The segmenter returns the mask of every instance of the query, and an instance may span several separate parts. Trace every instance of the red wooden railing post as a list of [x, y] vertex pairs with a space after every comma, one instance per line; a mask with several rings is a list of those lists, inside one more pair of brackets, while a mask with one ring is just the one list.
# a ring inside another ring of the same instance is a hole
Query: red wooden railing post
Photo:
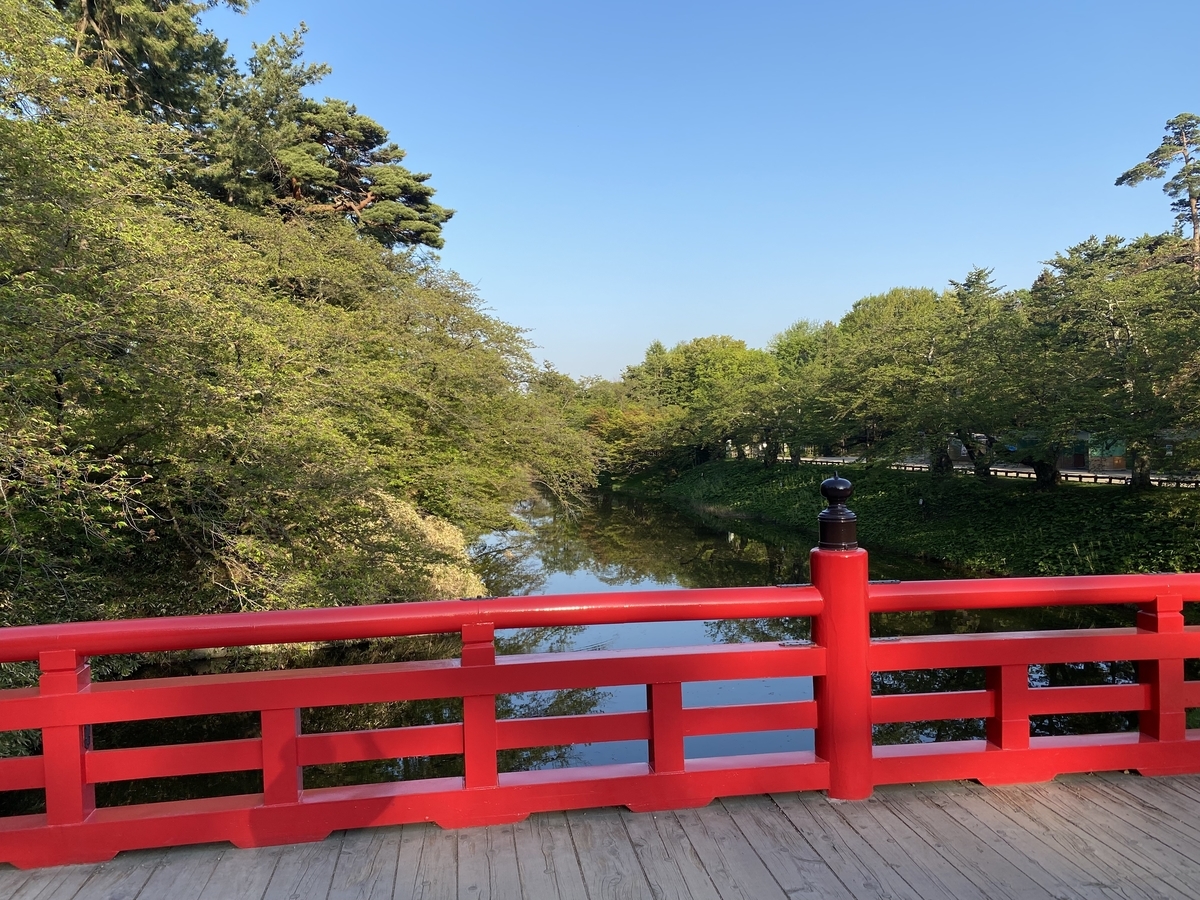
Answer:
[[857, 547], [856, 517], [845, 505], [853, 490], [849, 481], [836, 475], [821, 484], [821, 492], [831, 505], [819, 514], [820, 539], [810, 558], [812, 583], [820, 592], [824, 602], [822, 612], [813, 618], [813, 641], [826, 649], [826, 675], [813, 678], [818, 714], [815, 742], [815, 753], [829, 763], [829, 797], [840, 799], [863, 799], [871, 795], [874, 785], [871, 704], [872, 685], [869, 658], [870, 641], [867, 552]]
[[[1186, 712], [1183, 695], [1184, 685], [1183, 659], [1155, 659], [1139, 661], [1139, 680], [1150, 686], [1150, 707], [1139, 715], [1140, 732], [1145, 737], [1160, 741], [1183, 741], [1186, 737]], [[1181, 633], [1185, 630], [1182, 612], [1183, 597], [1179, 594], [1158, 595], [1153, 602], [1140, 605], [1137, 615], [1137, 629], [1159, 633]]]
[[1030, 724], [1028, 708], [1029, 683], [1029, 669], [1027, 665], [1006, 665], [987, 668], [986, 673], [986, 689], [993, 694], [994, 716], [986, 721], [986, 738], [994, 748], [1003, 750], [1026, 749], [1030, 747]]
[[649, 767], [654, 773], [684, 772], [684, 751], [682, 685], [677, 683], [647, 684], [647, 708], [650, 715]]
[[[497, 758], [496, 699], [494, 694], [463, 697], [463, 729], [465, 786], [469, 788], [492, 788], [498, 784]], [[492, 623], [463, 624], [461, 666], [495, 666], [494, 627]]]
[[[91, 725], [50, 725], [42, 729], [43, 758], [47, 815], [47, 825], [58, 825], [84, 822], [95, 810], [95, 792], [93, 784], [87, 783], [85, 755], [91, 748]], [[41, 651], [39, 658], [40, 667], [39, 694], [44, 697], [90, 691], [91, 682], [90, 665], [73, 650]]]
[[264, 800], [267, 805], [287, 804], [299, 802], [302, 786], [302, 768], [299, 764], [298, 753], [298, 739], [300, 732], [300, 711], [294, 708], [286, 709], [265, 710], [261, 712]]

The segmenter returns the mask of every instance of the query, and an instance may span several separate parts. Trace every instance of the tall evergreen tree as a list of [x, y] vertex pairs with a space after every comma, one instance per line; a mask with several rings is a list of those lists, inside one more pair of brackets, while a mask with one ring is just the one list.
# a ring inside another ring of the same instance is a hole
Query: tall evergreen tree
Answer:
[[221, 83], [235, 72], [235, 63], [226, 53], [226, 42], [199, 26], [200, 13], [221, 5], [243, 13], [254, 0], [52, 0], [70, 24], [70, 39], [75, 57], [113, 76], [107, 87], [128, 109], [158, 121], [201, 126], [212, 112]]
[[313, 100], [304, 93], [330, 72], [328, 66], [302, 62], [304, 26], [295, 32], [257, 45], [248, 66], [249, 74], [230, 82], [228, 105], [216, 112], [200, 177], [220, 199], [259, 211], [271, 205], [285, 216], [342, 218], [385, 246], [420, 245], [442, 247], [441, 227], [454, 213], [434, 202], [428, 174], [411, 172], [401, 164], [406, 152], [389, 140], [387, 130], [343, 99]]
[[1165, 184], [1163, 190], [1173, 199], [1172, 208], [1176, 213], [1179, 225], [1190, 224], [1192, 231], [1192, 244], [1191, 261], [1193, 269], [1200, 278], [1200, 116], [1189, 113], [1181, 113], [1167, 122], [1163, 142], [1147, 156], [1146, 160], [1123, 173], [1116, 181], [1117, 185], [1136, 185], [1147, 179], [1165, 178], [1172, 167], [1178, 163], [1178, 169]]

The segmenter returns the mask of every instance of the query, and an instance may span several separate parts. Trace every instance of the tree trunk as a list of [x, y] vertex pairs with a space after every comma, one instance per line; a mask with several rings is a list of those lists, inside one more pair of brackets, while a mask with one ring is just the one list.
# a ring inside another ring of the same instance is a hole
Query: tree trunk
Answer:
[[1052, 488], [1057, 485], [1061, 477], [1056, 462], [1039, 461], [1032, 461], [1032, 466], [1034, 470], [1037, 485], [1044, 488]]
[[1148, 454], [1146, 445], [1140, 442], [1130, 442], [1127, 448], [1130, 457], [1131, 477], [1131, 486], [1136, 489], [1144, 489], [1153, 486], [1150, 479], [1151, 473], [1151, 460]]
[[938, 476], [945, 476], [953, 474], [954, 467], [947, 448], [941, 447], [936, 451], [932, 460], [930, 468], [931, 474]]

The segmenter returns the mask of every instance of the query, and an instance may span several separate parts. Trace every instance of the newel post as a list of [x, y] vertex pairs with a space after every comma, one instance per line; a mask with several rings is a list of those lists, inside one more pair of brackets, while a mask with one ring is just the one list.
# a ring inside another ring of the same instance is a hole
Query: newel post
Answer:
[[[497, 760], [498, 740], [496, 718], [496, 696], [492, 694], [463, 696], [464, 782], [466, 788], [495, 788], [498, 783], [498, 769]], [[495, 667], [494, 625], [490, 623], [463, 624], [461, 667]]]
[[822, 612], [813, 618], [813, 642], [826, 650], [825, 676], [814, 677], [814, 695], [819, 713], [814, 746], [817, 756], [829, 762], [829, 797], [840, 799], [864, 799], [873, 791], [873, 749], [871, 707], [871, 673], [869, 665], [868, 554], [857, 545], [856, 515], [844, 505], [854, 491], [850, 481], [835, 475], [821, 484], [821, 492], [830, 505], [819, 514], [819, 546], [810, 553], [811, 579], [824, 601]]
[[[47, 824], [60, 825], [82, 823], [95, 811], [95, 788], [86, 778], [86, 754], [91, 748], [91, 726], [70, 723], [44, 726], [42, 732]], [[39, 695], [44, 697], [82, 693], [91, 690], [91, 675], [89, 663], [72, 649], [43, 651], [40, 655]]]

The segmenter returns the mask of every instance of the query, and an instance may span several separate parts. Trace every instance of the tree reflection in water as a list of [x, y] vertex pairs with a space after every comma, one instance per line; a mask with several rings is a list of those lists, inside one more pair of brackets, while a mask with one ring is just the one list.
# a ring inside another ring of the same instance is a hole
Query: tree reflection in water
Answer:
[[[481, 539], [474, 548], [475, 562], [492, 596], [664, 586], [691, 588], [797, 583], [808, 581], [808, 555], [816, 534], [793, 534], [756, 523], [692, 517], [659, 505], [605, 494], [591, 508], [570, 513], [545, 498], [531, 501], [518, 510], [522, 529]], [[451, 658], [462, 650], [458, 636], [445, 635], [206, 655], [162, 654], [118, 662], [96, 660], [100, 678], [137, 678]], [[1105, 606], [872, 615], [874, 637], [1121, 626], [1133, 624], [1134, 608]], [[95, 726], [93, 745], [98, 749], [258, 737], [258, 715], [249, 713]], [[455, 698], [302, 710], [303, 731], [322, 732], [461, 722], [461, 700]], [[246, 772], [99, 785], [98, 802], [109, 805], [262, 791], [260, 772]], [[374, 761], [306, 768], [305, 783], [310, 787], [462, 775], [461, 755]], [[582, 715], [599, 710], [610, 695], [601, 689], [587, 689], [500, 696], [497, 716]], [[985, 686], [982, 668], [878, 673], [873, 678], [878, 694], [978, 690]], [[1136, 680], [1136, 665], [1128, 661], [1031, 666], [1031, 687], [1129, 683]], [[706, 627], [708, 639], [718, 643], [809, 639], [808, 618], [709, 622]], [[878, 743], [917, 742], [982, 738], [984, 721], [968, 719], [876, 725]], [[1136, 730], [1137, 712], [1033, 717], [1032, 735]], [[498, 653], [567, 650], [581, 634], [581, 628], [544, 628], [503, 634], [497, 638]], [[577, 751], [563, 746], [501, 751], [499, 762], [502, 772], [568, 765], [577, 761]], [[921, 562], [871, 553], [871, 578], [931, 579], [966, 576]], [[39, 809], [40, 792], [0, 793], [0, 815]], [[1197, 660], [1190, 660], [1188, 678], [1200, 677]], [[40, 753], [36, 740], [19, 753]]]

